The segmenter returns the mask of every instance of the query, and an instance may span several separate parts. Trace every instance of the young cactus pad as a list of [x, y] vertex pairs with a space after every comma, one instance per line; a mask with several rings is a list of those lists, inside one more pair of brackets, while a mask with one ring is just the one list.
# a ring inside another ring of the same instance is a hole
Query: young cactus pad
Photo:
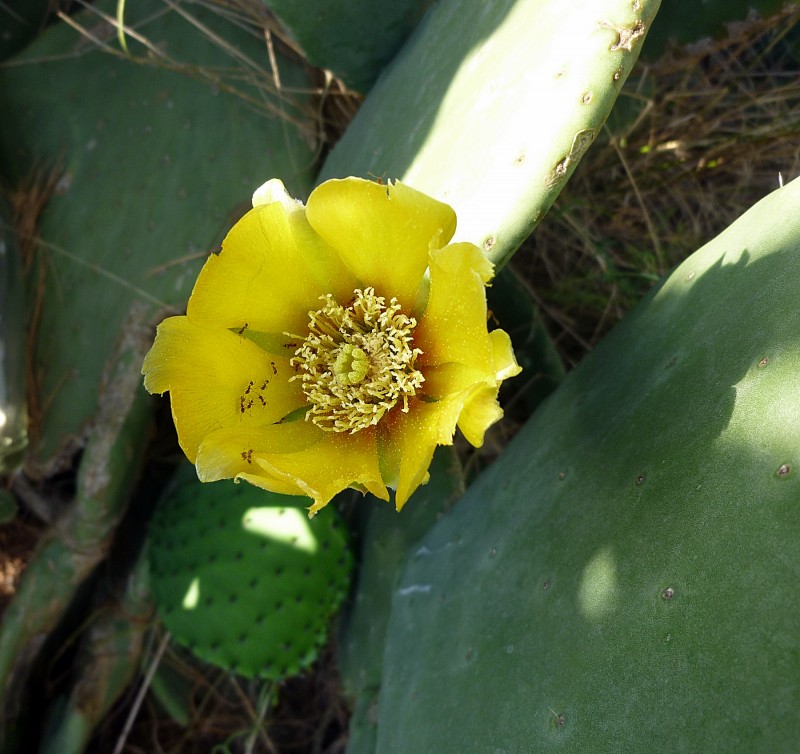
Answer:
[[194, 482], [181, 485], [161, 499], [150, 525], [149, 550], [153, 594], [162, 619], [174, 638], [203, 660], [250, 677], [278, 679], [295, 674], [313, 662], [328, 633], [330, 618], [347, 592], [352, 563], [344, 529], [334, 508], [327, 508], [309, 521], [303, 499], [270, 493], [248, 485], [225, 482], [202, 484]]

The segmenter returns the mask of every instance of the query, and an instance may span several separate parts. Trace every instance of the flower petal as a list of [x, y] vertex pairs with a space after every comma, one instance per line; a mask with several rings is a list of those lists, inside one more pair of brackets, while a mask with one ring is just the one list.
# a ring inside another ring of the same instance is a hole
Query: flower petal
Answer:
[[279, 333], [285, 332], [304, 333], [307, 326], [309, 311], [318, 309], [320, 297], [328, 293], [345, 300], [352, 295], [356, 282], [333, 250], [310, 227], [302, 210], [289, 211], [280, 201], [253, 208], [233, 227], [223, 242], [221, 254], [210, 256], [201, 271], [188, 304], [187, 314], [195, 323], [237, 330], [244, 327], [257, 331]]
[[373, 287], [380, 296], [396, 297], [407, 312], [414, 306], [420, 284], [428, 264], [429, 249], [444, 246], [454, 234], [456, 223], [455, 213], [449, 206], [398, 182], [386, 185], [355, 178], [329, 180], [317, 187], [309, 197], [306, 214], [311, 225], [337, 252], [362, 285]]
[[422, 391], [428, 396], [437, 400], [441, 400], [472, 387], [477, 383], [483, 383], [496, 384], [492, 374], [488, 376], [485, 371], [457, 362], [450, 362], [425, 368], [425, 380]]
[[297, 211], [303, 211], [304, 207], [302, 202], [290, 196], [283, 183], [279, 178], [272, 178], [267, 181], [258, 188], [254, 193], [252, 197], [252, 206], [256, 207], [277, 202], [281, 203], [288, 212]]
[[433, 403], [413, 400], [408, 413], [396, 412], [378, 427], [380, 431], [381, 464], [388, 483], [395, 487], [395, 505], [399, 512], [419, 485], [427, 481], [428, 471], [436, 446], [451, 444], [462, 405], [469, 393], [465, 393], [452, 399]]
[[[263, 475], [263, 470], [256, 459], [275, 453], [290, 453], [299, 452], [320, 442], [324, 436], [324, 432], [313, 423], [301, 420], [257, 427], [244, 426], [219, 429], [205, 437], [198, 450], [196, 464], [199, 478], [204, 483], [244, 475]], [[295, 487], [291, 494], [298, 494]]]
[[436, 365], [455, 362], [474, 367], [488, 375], [494, 375], [492, 352], [488, 338], [485, 284], [491, 277], [493, 267], [476, 246], [468, 243], [458, 243], [430, 252], [430, 294], [427, 307], [415, 331], [415, 344], [424, 351], [418, 362], [423, 365]]
[[287, 359], [266, 352], [248, 340], [227, 330], [198, 327], [185, 316], [166, 318], [159, 326], [155, 342], [145, 359], [142, 370], [146, 389], [152, 393], [170, 392], [172, 412], [181, 446], [189, 459], [195, 463], [199, 446], [207, 435], [222, 428], [271, 425], [305, 403], [299, 383], [289, 381], [294, 372]]
[[297, 496], [306, 494], [298, 491], [297, 485], [289, 481], [279, 479], [268, 474], [261, 469], [256, 473], [238, 473], [233, 481], [238, 482], [243, 480], [261, 489], [280, 494], [293, 495]]
[[268, 474], [276, 478], [296, 485], [297, 493], [307, 495], [315, 502], [309, 509], [309, 514], [313, 515], [328, 503], [335, 494], [355, 484], [363, 485], [375, 496], [385, 500], [390, 499], [379, 469], [375, 430], [371, 428], [352, 434], [326, 432], [320, 441], [312, 447], [297, 453], [273, 454], [258, 457], [258, 463]]
[[475, 390], [464, 404], [458, 420], [458, 427], [467, 440], [475, 447], [482, 447], [486, 430], [503, 416], [503, 412], [497, 401], [498, 387], [486, 386]]
[[517, 375], [522, 371], [522, 367], [517, 363], [510, 337], [504, 330], [498, 329], [489, 333], [489, 338], [492, 351], [495, 377], [498, 381], [502, 381], [506, 379]]

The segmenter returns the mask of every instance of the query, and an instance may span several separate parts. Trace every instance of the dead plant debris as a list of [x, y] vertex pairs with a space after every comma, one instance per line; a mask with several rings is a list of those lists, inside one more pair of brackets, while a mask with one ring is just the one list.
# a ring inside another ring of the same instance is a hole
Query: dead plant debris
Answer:
[[724, 229], [756, 201], [800, 173], [800, 9], [795, 5], [770, 19], [737, 24], [727, 39], [669, 51], [653, 65], [640, 65], [628, 81], [605, 132], [591, 148], [543, 221], [515, 258], [514, 267], [529, 281], [565, 363], [574, 366], [662, 275]]

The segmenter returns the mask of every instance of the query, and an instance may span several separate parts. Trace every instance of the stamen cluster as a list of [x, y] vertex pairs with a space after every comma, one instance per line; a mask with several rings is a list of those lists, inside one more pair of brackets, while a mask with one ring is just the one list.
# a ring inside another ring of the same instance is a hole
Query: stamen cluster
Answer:
[[356, 288], [353, 301], [346, 306], [339, 304], [330, 293], [320, 298], [325, 303], [321, 309], [309, 313], [308, 333], [290, 361], [298, 373], [292, 378], [302, 380], [302, 389], [310, 404], [306, 417], [325, 430], [354, 433], [378, 423], [387, 412], [402, 401], [402, 411], [408, 412], [408, 401], [422, 385], [425, 377], [415, 367], [416, 358], [423, 352], [414, 346], [413, 333], [417, 323], [415, 319], [404, 314], [395, 297], [387, 304], [384, 297], [376, 295], [374, 289], [369, 287], [362, 290]]

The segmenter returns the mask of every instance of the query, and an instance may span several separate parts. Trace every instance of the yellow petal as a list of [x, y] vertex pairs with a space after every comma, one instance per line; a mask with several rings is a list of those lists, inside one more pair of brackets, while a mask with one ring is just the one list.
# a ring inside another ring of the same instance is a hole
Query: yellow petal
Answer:
[[516, 360], [510, 337], [504, 330], [498, 329], [489, 333], [489, 337], [492, 351], [495, 377], [499, 382], [519, 374], [522, 370]]
[[380, 425], [382, 465], [389, 481], [395, 488], [395, 505], [399, 512], [419, 485], [427, 481], [428, 471], [436, 445], [451, 445], [463, 399], [457, 398], [433, 403], [412, 401], [408, 413], [395, 412], [384, 425]]
[[291, 197], [280, 179], [273, 177], [257, 188], [252, 197], [252, 206], [256, 207], [276, 202], [280, 202], [288, 212], [297, 211], [303, 211], [304, 207], [303, 203]]
[[303, 211], [288, 211], [280, 201], [253, 208], [233, 227], [223, 242], [221, 254], [210, 256], [201, 271], [188, 304], [187, 315], [196, 323], [238, 330], [244, 328], [262, 332], [280, 333], [285, 332], [304, 333], [308, 323], [308, 312], [320, 308], [320, 296], [329, 293], [344, 300], [351, 297], [357, 283], [333, 250], [310, 228]]
[[255, 474], [245, 473], [239, 473], [235, 478], [236, 483], [243, 480], [261, 489], [280, 494], [300, 496], [306, 496], [299, 491], [297, 485], [291, 482], [273, 477], [262, 470]]
[[295, 485], [299, 494], [304, 494], [315, 500], [308, 512], [313, 515], [328, 503], [335, 494], [355, 484], [363, 485], [375, 496], [385, 500], [389, 497], [378, 466], [375, 429], [366, 429], [354, 434], [326, 432], [320, 442], [298, 453], [270, 454], [258, 458], [259, 465], [271, 476]]
[[503, 412], [497, 401], [498, 387], [487, 386], [476, 389], [464, 404], [458, 420], [458, 427], [469, 442], [475, 447], [482, 447], [486, 430], [503, 416]]
[[[319, 442], [324, 436], [323, 431], [311, 422], [301, 420], [255, 427], [251, 426], [239, 426], [216, 430], [205, 437], [199, 447], [196, 460], [197, 472], [201, 481], [208, 482], [245, 475], [264, 476], [264, 472], [257, 459], [273, 453], [292, 453], [304, 450]], [[289, 485], [290, 494], [298, 494], [296, 486]]]
[[425, 380], [422, 387], [424, 394], [437, 400], [441, 400], [472, 387], [477, 383], [484, 383], [495, 384], [494, 375], [488, 375], [485, 371], [457, 362], [450, 362], [425, 368], [424, 372]]
[[289, 381], [294, 372], [287, 359], [266, 352], [248, 340], [227, 330], [199, 327], [184, 316], [167, 318], [159, 325], [155, 342], [145, 359], [142, 370], [145, 377], [145, 388], [152, 393], [170, 392], [172, 412], [181, 446], [189, 459], [195, 463], [199, 446], [210, 433], [226, 427], [261, 426], [274, 423], [305, 402], [299, 383]]
[[494, 373], [492, 351], [488, 338], [485, 284], [491, 277], [493, 266], [473, 244], [458, 243], [430, 252], [430, 293], [427, 307], [415, 331], [415, 344], [424, 351], [419, 362], [424, 365], [436, 365], [455, 362], [474, 367], [489, 375]]
[[363, 286], [372, 286], [380, 296], [396, 297], [407, 312], [413, 307], [428, 261], [429, 249], [444, 246], [455, 232], [456, 216], [450, 207], [400, 183], [384, 185], [355, 178], [327, 181], [315, 189], [309, 198], [306, 213], [310, 224], [338, 253]]

